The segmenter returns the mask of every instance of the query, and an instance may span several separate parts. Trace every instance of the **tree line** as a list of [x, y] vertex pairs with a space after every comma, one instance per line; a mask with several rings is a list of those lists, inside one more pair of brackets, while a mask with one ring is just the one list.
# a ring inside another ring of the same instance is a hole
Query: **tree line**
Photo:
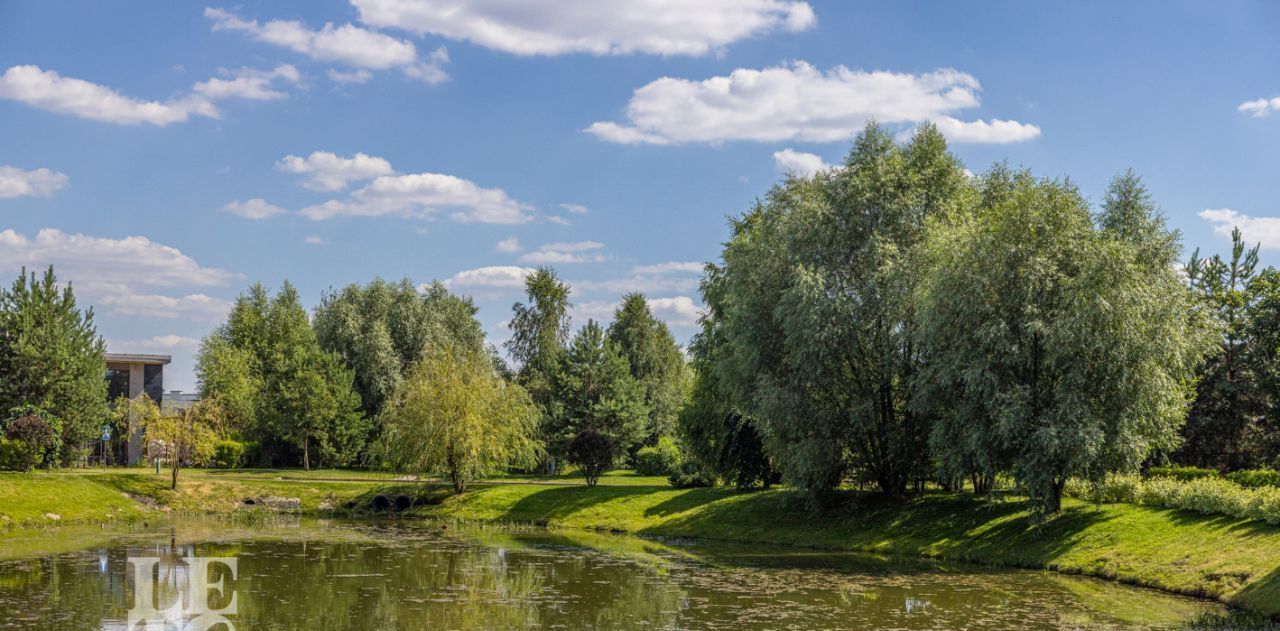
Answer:
[[[971, 175], [929, 124], [903, 142], [873, 123], [860, 133], [842, 165], [806, 177], [788, 176], [732, 223], [718, 261], [707, 266], [700, 290], [707, 309], [687, 356], [641, 294], [624, 296], [610, 322], [571, 327], [571, 290], [549, 267], [525, 278], [525, 299], [513, 305], [505, 354], [487, 342], [473, 302], [436, 283], [374, 281], [325, 292], [311, 314], [287, 281], [274, 294], [258, 283], [239, 296], [225, 321], [202, 341], [196, 373], [206, 405], [191, 419], [209, 418], [221, 443], [193, 442], [184, 459], [275, 466], [361, 466], [443, 473], [461, 493], [469, 481], [507, 469], [555, 475], [571, 464], [593, 485], [612, 467], [661, 462], [680, 486], [720, 481], [744, 488], [786, 482], [822, 506], [844, 484], [869, 485], [894, 498], [932, 486], [985, 493], [1011, 479], [1046, 511], [1058, 509], [1066, 482], [1175, 462], [1230, 470], [1280, 465], [1280, 271], [1265, 268], [1237, 230], [1229, 256], [1182, 258], [1181, 244], [1136, 174], [1119, 174], [1095, 206], [1070, 182], [1000, 165]], [[41, 276], [25, 272], [0, 297], [0, 399], [6, 452], [31, 467], [82, 463], [108, 412], [102, 346], [90, 309], [79, 309], [70, 285], [60, 286], [51, 269]]]
[[196, 366], [202, 397], [216, 399], [236, 434], [250, 445], [248, 462], [262, 466], [364, 466], [448, 474], [459, 493], [475, 478], [513, 468], [554, 473], [564, 461], [579, 467], [591, 485], [605, 471], [634, 457], [639, 448], [675, 434], [675, 418], [685, 399], [687, 376], [683, 354], [665, 324], [655, 318], [641, 294], [626, 295], [607, 330], [592, 320], [569, 338], [569, 288], [547, 267], [527, 278], [528, 304], [515, 304], [507, 350], [520, 367], [513, 372], [496, 348], [487, 344], [473, 303], [436, 283], [420, 288], [407, 279], [394, 283], [379, 280], [326, 293], [309, 318], [293, 286], [286, 282], [274, 296], [259, 283], [238, 298], [225, 322], [204, 340]]

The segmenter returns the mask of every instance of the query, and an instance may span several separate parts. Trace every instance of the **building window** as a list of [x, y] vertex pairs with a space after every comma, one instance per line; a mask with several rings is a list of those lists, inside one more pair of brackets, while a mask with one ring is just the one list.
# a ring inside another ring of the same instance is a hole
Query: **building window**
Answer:
[[160, 404], [163, 398], [163, 366], [147, 364], [144, 368], [144, 391], [155, 403]]
[[128, 397], [130, 384], [129, 375], [129, 369], [127, 368], [119, 369], [108, 368], [106, 371], [106, 380], [108, 384], [108, 401], [113, 403], [121, 396]]

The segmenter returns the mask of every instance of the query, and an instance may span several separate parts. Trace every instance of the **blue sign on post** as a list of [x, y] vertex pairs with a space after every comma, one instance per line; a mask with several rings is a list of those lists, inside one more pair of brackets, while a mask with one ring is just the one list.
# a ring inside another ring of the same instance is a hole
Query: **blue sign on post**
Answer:
[[102, 428], [101, 441], [105, 442], [109, 441], [111, 436], [111, 429], [109, 425], [104, 425]]

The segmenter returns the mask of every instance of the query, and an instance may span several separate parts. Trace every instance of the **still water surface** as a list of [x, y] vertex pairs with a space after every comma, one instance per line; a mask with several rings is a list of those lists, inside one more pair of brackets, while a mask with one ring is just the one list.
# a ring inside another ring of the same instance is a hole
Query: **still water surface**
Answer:
[[[159, 609], [187, 591], [186, 556], [235, 558], [237, 574], [233, 581], [223, 566], [215, 566], [210, 579], [222, 579], [236, 598], [236, 614], [225, 616], [236, 630], [653, 629], [1057, 629], [1181, 628], [1189, 619], [1220, 609], [1209, 603], [1136, 588], [1044, 572], [1003, 570], [886, 559], [864, 555], [725, 545], [661, 543], [637, 538], [571, 531], [405, 523], [301, 520], [246, 524], [204, 519], [184, 519], [115, 531], [63, 529], [0, 541], [0, 629], [124, 629], [137, 586], [128, 558], [161, 558], [154, 574]], [[228, 604], [214, 591], [210, 603], [214, 608]]]

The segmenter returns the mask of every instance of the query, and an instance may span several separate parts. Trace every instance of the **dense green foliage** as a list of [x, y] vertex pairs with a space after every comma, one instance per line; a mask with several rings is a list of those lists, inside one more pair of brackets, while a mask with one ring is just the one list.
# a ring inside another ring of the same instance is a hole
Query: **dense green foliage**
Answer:
[[1169, 477], [1184, 481], [1207, 477], [1218, 477], [1220, 473], [1216, 470], [1197, 467], [1183, 466], [1153, 466], [1148, 469], [1148, 475], [1154, 477]]
[[1250, 488], [1255, 488], [1265, 486], [1280, 487], [1280, 471], [1269, 469], [1254, 469], [1250, 470], [1240, 470], [1232, 472], [1226, 475], [1225, 478], [1242, 486]]
[[338, 355], [323, 350], [292, 285], [286, 282], [274, 298], [258, 283], [239, 297], [226, 322], [206, 338], [197, 361], [197, 376], [203, 398], [216, 398], [233, 430], [260, 446], [257, 461], [261, 464], [300, 464], [309, 469], [314, 454], [319, 463], [342, 464], [354, 462], [363, 450], [370, 433], [369, 422], [360, 411], [360, 399], [353, 387], [354, 375]]
[[924, 126], [907, 146], [896, 145], [889, 131], [872, 124], [858, 138], [843, 166], [807, 179], [791, 178], [771, 190], [765, 200], [733, 223], [733, 233], [722, 254], [723, 262], [710, 271], [703, 288], [720, 349], [714, 368], [733, 406], [752, 418], [788, 480], [820, 498], [850, 476], [871, 481], [887, 494], [900, 496], [912, 482], [931, 476], [926, 446], [931, 420], [911, 405], [914, 377], [922, 362], [915, 330], [915, 290], [921, 275], [915, 261], [929, 219], [957, 212], [970, 196], [963, 169], [934, 127]]
[[497, 372], [489, 355], [477, 344], [456, 344], [433, 348], [413, 366], [384, 408], [384, 445], [388, 461], [398, 470], [448, 474], [457, 494], [465, 491], [467, 483], [510, 467], [530, 467], [537, 463], [542, 451], [538, 438], [539, 412], [521, 386], [508, 382]]
[[0, 469], [29, 471], [37, 467], [48, 468], [57, 465], [62, 443], [62, 424], [61, 420], [37, 408], [29, 406], [23, 406], [15, 409], [10, 418], [0, 425], [3, 430], [2, 436], [7, 442], [4, 455], [0, 462]]
[[420, 291], [408, 278], [394, 283], [376, 279], [367, 285], [351, 284], [339, 291], [325, 294], [315, 312], [313, 324], [320, 347], [340, 356], [356, 375], [355, 384], [361, 398], [361, 409], [370, 419], [376, 419], [410, 367], [429, 351], [450, 344], [460, 344], [476, 348], [483, 348], [483, 332], [475, 318], [476, 309], [470, 300], [453, 295], [439, 283], [434, 283]]
[[947, 476], [955, 477], [1011, 471], [1022, 486], [1049, 511], [1057, 511], [1063, 486], [1070, 477], [1097, 479], [1112, 471], [1135, 471], [1151, 453], [1172, 451], [1193, 392], [1190, 387], [1196, 365], [1210, 344], [1206, 327], [1196, 319], [1194, 304], [1174, 269], [1178, 246], [1139, 184], [1129, 174], [1114, 182], [1096, 223], [1083, 197], [1070, 185], [1000, 168], [981, 178], [981, 201], [975, 210], [932, 232], [929, 244], [931, 268], [921, 294], [920, 343], [929, 363], [920, 376], [922, 407], [939, 412], [931, 445]]
[[220, 439], [214, 445], [214, 450], [210, 463], [217, 468], [226, 469], [238, 468], [243, 464], [247, 449], [246, 445], [242, 442], [231, 439]]
[[552, 379], [551, 390], [556, 395], [551, 404], [548, 450], [563, 456], [582, 470], [589, 484], [594, 485], [599, 475], [613, 466], [644, 439], [649, 416], [644, 401], [643, 386], [633, 378], [627, 360], [594, 321], [589, 321], [576, 335], [567, 349], [559, 355], [557, 368]]
[[1258, 246], [1248, 249], [1238, 228], [1233, 233], [1233, 245], [1228, 259], [1217, 255], [1206, 259], [1194, 252], [1186, 266], [1187, 277], [1203, 307], [1222, 330], [1218, 347], [1202, 367], [1197, 396], [1184, 431], [1185, 442], [1175, 457], [1180, 461], [1201, 466], [1232, 470], [1275, 463], [1280, 454], [1280, 357], [1280, 272], [1270, 268], [1258, 270]]
[[661, 437], [673, 435], [678, 413], [687, 396], [688, 378], [683, 355], [665, 323], [654, 317], [644, 296], [636, 292], [624, 296], [607, 331], [608, 339], [628, 362], [632, 377], [644, 388], [644, 403], [649, 414], [644, 444], [655, 445]]
[[51, 266], [42, 276], [23, 271], [8, 290], [0, 289], [0, 415], [22, 406], [33, 406], [61, 420], [59, 463], [68, 464], [82, 461], [98, 434], [101, 423], [107, 412], [107, 387], [103, 378], [104, 362], [104, 345], [95, 328], [92, 309], [80, 311], [70, 284], [60, 287]]
[[683, 459], [679, 447], [670, 436], [661, 436], [654, 445], [642, 447], [638, 450], [635, 457], [634, 469], [637, 474], [643, 476], [661, 476], [665, 477], [679, 472], [683, 463]]
[[[525, 277], [525, 289], [528, 302], [513, 304], [513, 316], [510, 322], [511, 337], [504, 344], [509, 355], [517, 364], [516, 381], [525, 388], [541, 412], [541, 438], [549, 446], [554, 442], [553, 411], [554, 398], [553, 381], [570, 331], [569, 308], [570, 287], [558, 278], [550, 267], [542, 267]], [[545, 473], [556, 473], [557, 458], [563, 455], [559, 450], [549, 449], [543, 468]]]
[[1009, 476], [1047, 512], [1058, 511], [1063, 487], [1073, 476], [1098, 481], [1110, 472], [1133, 472], [1154, 456], [1167, 457], [1180, 445], [1180, 431], [1195, 393], [1196, 368], [1214, 346], [1217, 323], [1177, 270], [1180, 245], [1137, 176], [1129, 172], [1114, 179], [1096, 213], [1069, 181], [1041, 179], [999, 165], [983, 176], [969, 177], [935, 128], [925, 125], [904, 145], [873, 123], [859, 135], [843, 166], [806, 178], [788, 177], [734, 224], [720, 263], [709, 267], [702, 289], [709, 314], [692, 346], [696, 374], [690, 403], [680, 414], [681, 437], [696, 460], [715, 466], [727, 480], [768, 480], [766, 463], [776, 463], [787, 481], [820, 500], [845, 482], [870, 483], [894, 497], [933, 481], [952, 490], [970, 483], [978, 493], [990, 492], [999, 476]]

